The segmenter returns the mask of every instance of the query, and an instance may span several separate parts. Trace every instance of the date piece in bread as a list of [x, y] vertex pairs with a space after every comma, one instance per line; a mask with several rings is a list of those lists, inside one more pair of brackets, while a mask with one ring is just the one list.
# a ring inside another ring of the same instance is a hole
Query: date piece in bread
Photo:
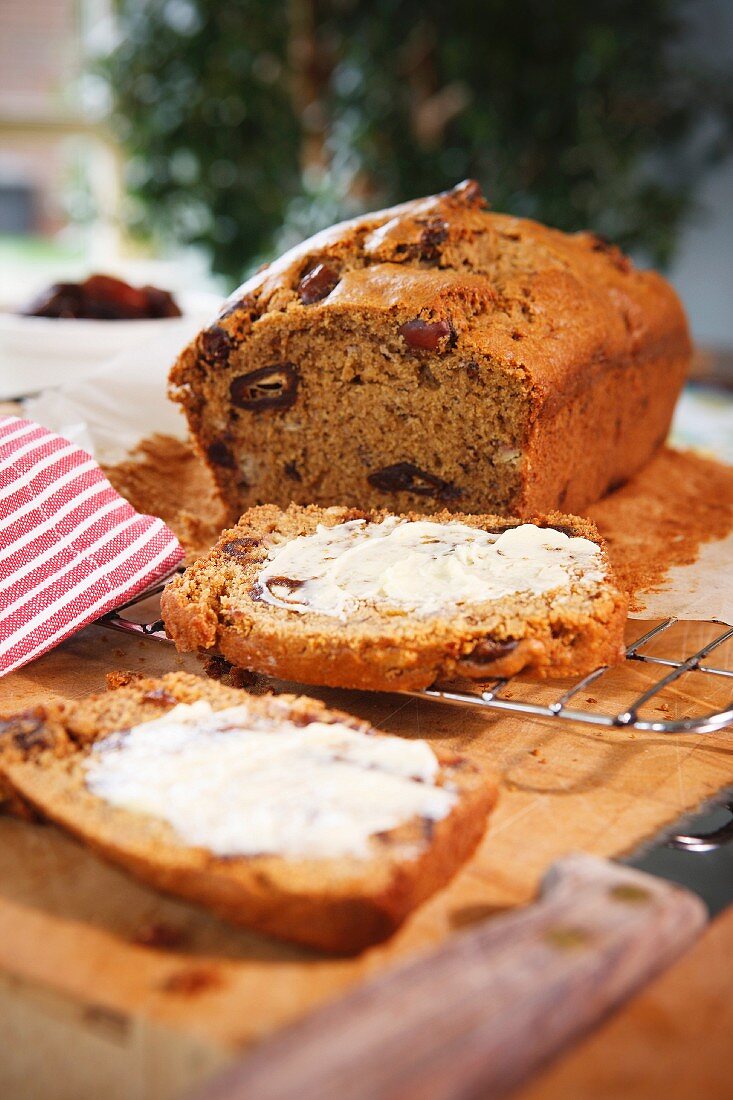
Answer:
[[597, 530], [585, 520], [558, 514], [535, 518], [534, 522], [442, 512], [429, 517], [291, 505], [285, 512], [272, 505], [253, 508], [243, 515], [237, 527], [224, 532], [214, 548], [166, 587], [161, 603], [166, 628], [180, 650], [215, 650], [240, 667], [299, 682], [373, 690], [419, 690], [441, 680], [485, 680], [526, 670], [543, 678], [580, 674], [620, 660], [628, 599], [617, 587]]
[[0, 792], [11, 811], [33, 811], [65, 828], [90, 848], [156, 888], [210, 908], [221, 917], [280, 938], [334, 953], [354, 953], [390, 936], [417, 906], [447, 882], [476, 849], [497, 794], [494, 784], [465, 758], [433, 750], [426, 742], [385, 736], [357, 719], [303, 696], [257, 696], [185, 673], [170, 673], [159, 679], [126, 678], [105, 694], [39, 708], [0, 721]]
[[429, 513], [443, 507], [469, 512], [528, 516], [555, 509], [577, 513], [641, 468], [665, 438], [691, 356], [685, 314], [671, 286], [655, 272], [640, 271], [616, 248], [591, 233], [566, 234], [526, 219], [489, 212], [477, 185], [470, 180], [448, 192], [370, 214], [325, 230], [258, 272], [229, 298], [220, 315], [182, 352], [171, 373], [171, 393], [185, 411], [194, 440], [235, 516], [255, 504], [315, 503]]

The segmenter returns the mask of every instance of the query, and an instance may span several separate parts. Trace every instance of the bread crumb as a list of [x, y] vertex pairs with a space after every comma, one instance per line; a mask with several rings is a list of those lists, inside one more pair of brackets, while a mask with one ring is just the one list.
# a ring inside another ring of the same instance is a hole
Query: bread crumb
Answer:
[[177, 971], [167, 977], [161, 985], [163, 991], [177, 996], [194, 997], [218, 987], [223, 984], [221, 976], [219, 972], [211, 968], [198, 967]]
[[629, 592], [632, 600], [630, 611], [643, 610], [643, 602], [633, 599], [637, 592], [659, 590], [670, 567], [690, 564], [696, 560], [701, 544], [724, 538], [733, 530], [733, 468], [690, 451], [677, 451], [664, 446], [632, 480], [588, 509], [587, 513], [607, 542], [607, 550], [619, 584]]
[[264, 694], [268, 689], [268, 682], [264, 676], [256, 672], [234, 666], [223, 657], [218, 655], [204, 657], [203, 670], [207, 677], [217, 681], [229, 687], [246, 690], [253, 694]]
[[217, 494], [212, 476], [189, 444], [162, 434], [156, 434], [141, 442], [126, 461], [103, 469], [114, 488], [138, 511], [159, 516], [171, 527], [185, 549], [188, 563], [207, 551], [229, 519]]
[[106, 674], [106, 686], [108, 690], [114, 690], [140, 680], [144, 677], [140, 672], [129, 670], [116, 670]]
[[181, 946], [185, 938], [183, 930], [177, 927], [164, 922], [152, 922], [137, 929], [131, 938], [133, 943], [140, 946], [170, 950]]

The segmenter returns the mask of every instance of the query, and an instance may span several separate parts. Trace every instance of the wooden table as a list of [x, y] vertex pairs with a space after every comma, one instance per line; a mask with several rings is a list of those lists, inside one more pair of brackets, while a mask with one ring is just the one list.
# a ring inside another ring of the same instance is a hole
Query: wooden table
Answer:
[[[369, 719], [390, 732], [424, 737], [465, 752], [500, 779], [501, 799], [489, 832], [477, 855], [448, 888], [424, 906], [391, 942], [352, 960], [333, 960], [232, 928], [192, 906], [162, 896], [103, 863], [53, 828], [0, 818], [0, 1001], [4, 1034], [0, 1095], [9, 1098], [151, 1100], [174, 1096], [274, 1028], [396, 960], [435, 944], [455, 929], [530, 900], [545, 869], [560, 855], [578, 849], [604, 856], [623, 854], [733, 783], [733, 734], [666, 736], [544, 724], [405, 697], [328, 691], [312, 693]], [[730, 949], [733, 944], [733, 917], [725, 917], [690, 956], [595, 1036], [535, 1082], [526, 1097], [613, 1096], [623, 1083], [635, 1097], [663, 1088], [667, 1097], [692, 1095], [681, 1090], [693, 1071], [707, 1082], [705, 1096], [725, 1095], [729, 1054], [719, 1028], [731, 1035]], [[196, 659], [178, 657], [166, 643], [127, 637], [92, 626], [53, 653], [7, 678], [0, 687], [0, 711], [8, 713], [58, 694], [71, 697], [102, 688], [106, 671], [133, 668], [152, 675], [178, 667], [198, 670]], [[583, 702], [612, 695], [619, 701], [648, 683], [644, 665], [617, 670]], [[677, 686], [659, 717], [681, 717], [704, 705], [694, 673]], [[682, 623], [665, 646], [697, 649], [715, 628]], [[558, 689], [535, 686], [536, 698]], [[639, 623], [631, 623], [630, 638], [642, 632]]]

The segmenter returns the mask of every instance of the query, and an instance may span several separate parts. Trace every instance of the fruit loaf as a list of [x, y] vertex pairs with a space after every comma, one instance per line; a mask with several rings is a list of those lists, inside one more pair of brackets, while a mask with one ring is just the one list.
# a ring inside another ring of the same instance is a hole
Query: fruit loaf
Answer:
[[274, 506], [258, 506], [245, 513], [236, 527], [224, 532], [214, 548], [164, 589], [161, 611], [168, 631], [180, 650], [214, 650], [239, 667], [300, 682], [376, 690], [418, 690], [443, 679], [485, 680], [527, 670], [542, 677], [580, 674], [621, 659], [627, 599], [616, 585], [597, 531], [587, 521], [559, 514], [535, 518], [532, 524], [495, 516], [440, 513], [430, 516], [291, 505], [285, 512]]
[[195, 444], [211, 469], [234, 518], [250, 505], [301, 503], [426, 512], [445, 506], [467, 512], [529, 515], [557, 509], [576, 513], [639, 470], [665, 438], [691, 355], [686, 318], [672, 287], [654, 272], [640, 271], [617, 249], [591, 233], [567, 234], [524, 219], [488, 211], [478, 186], [470, 180], [448, 192], [358, 218], [317, 234], [263, 269], [231, 296], [221, 313], [181, 354], [171, 373], [171, 395], [185, 410]]
[[301, 696], [258, 696], [181, 672], [155, 679], [118, 677], [118, 686], [105, 694], [36, 708], [0, 721], [0, 799], [17, 812], [29, 809], [63, 827], [95, 851], [155, 887], [207, 907], [224, 918], [281, 938], [331, 952], [352, 953], [390, 936], [416, 906], [445, 884], [477, 847], [496, 796], [496, 787], [464, 757], [434, 750], [425, 742], [382, 735], [364, 722]]

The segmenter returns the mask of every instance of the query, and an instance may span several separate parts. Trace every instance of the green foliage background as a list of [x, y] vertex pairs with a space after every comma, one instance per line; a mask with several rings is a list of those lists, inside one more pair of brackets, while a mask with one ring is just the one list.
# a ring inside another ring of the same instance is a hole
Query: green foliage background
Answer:
[[235, 281], [264, 258], [338, 218], [447, 187], [468, 176], [479, 178], [492, 206], [572, 230], [587, 226], [663, 265], [670, 260], [679, 229], [692, 210], [696, 186], [704, 173], [732, 150], [733, 92], [728, 74], [714, 72], [686, 47], [687, 0], [292, 0], [118, 0], [119, 42], [101, 66], [114, 96], [113, 123], [127, 153], [128, 220], [132, 229], [206, 247], [215, 270]]

